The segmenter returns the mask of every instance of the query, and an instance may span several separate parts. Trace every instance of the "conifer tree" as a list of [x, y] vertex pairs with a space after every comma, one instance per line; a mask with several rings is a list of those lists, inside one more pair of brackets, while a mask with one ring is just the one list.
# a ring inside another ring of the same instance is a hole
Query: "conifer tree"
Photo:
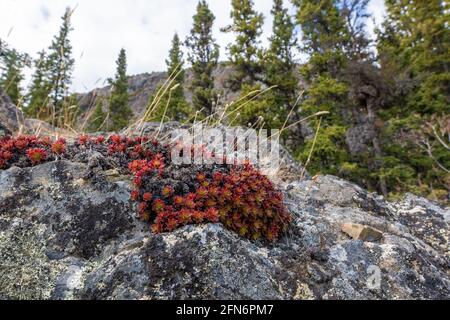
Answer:
[[338, 10], [335, 0], [293, 0], [293, 4], [297, 6], [297, 13], [296, 17], [302, 33], [302, 44], [301, 49], [303, 53], [309, 55], [309, 61], [301, 69], [301, 73], [308, 84], [308, 89], [302, 102], [302, 108], [303, 112], [311, 114], [318, 111], [328, 111], [332, 113], [326, 120], [325, 124], [329, 123], [335, 125], [342, 124], [340, 114], [347, 105], [346, 99], [348, 91], [347, 85], [340, 80], [340, 75], [346, 60], [344, 49], [348, 41], [348, 34], [343, 17]]
[[[173, 38], [167, 61], [166, 59], [167, 70], [167, 74], [172, 83], [170, 87], [163, 96], [156, 97], [155, 95], [151, 97], [149, 106], [152, 106], [153, 102], [158, 105], [154, 105], [155, 109], [151, 112], [146, 120], [149, 121], [159, 121], [163, 120], [182, 121], [186, 120], [192, 111], [184, 96], [184, 90], [183, 88], [185, 76], [183, 53], [181, 47], [181, 40], [176, 32]], [[157, 97], [158, 101], [154, 101]], [[157, 91], [162, 87], [160, 86]]]
[[226, 28], [222, 29], [225, 32], [232, 32], [236, 34], [235, 42], [228, 46], [230, 63], [237, 69], [230, 82], [231, 88], [238, 91], [243, 84], [253, 85], [258, 80], [261, 69], [260, 58], [261, 50], [259, 46], [260, 42], [259, 38], [262, 32], [262, 28], [264, 20], [263, 14], [254, 11], [254, 4], [252, 0], [232, 0], [232, 10], [230, 15], [232, 19], [232, 24]]
[[[424, 194], [433, 199], [447, 197], [450, 191], [448, 187], [449, 172], [441, 168], [450, 167], [449, 152], [439, 141], [435, 134], [428, 135], [423, 133], [438, 127], [436, 119], [447, 114], [450, 103], [449, 85], [450, 81], [450, 31], [448, 27], [450, 5], [446, 1], [435, 0], [425, 1], [387, 0], [385, 3], [387, 15], [381, 29], [377, 31], [378, 37], [377, 50], [379, 54], [379, 62], [385, 83], [390, 88], [389, 102], [379, 115], [385, 120], [383, 131], [383, 148], [386, 154], [385, 166], [381, 172], [393, 192], [410, 191]], [[394, 141], [391, 137], [398, 137]]]
[[450, 3], [438, 0], [422, 1], [388, 0], [385, 2], [387, 13], [387, 17], [383, 25], [383, 31], [379, 31], [378, 50], [380, 54], [380, 60], [383, 70], [388, 73], [387, 77], [393, 79], [403, 78], [402, 84], [406, 84], [404, 80], [409, 79], [409, 85], [401, 91], [408, 89], [408, 93], [404, 95], [405, 100], [398, 103], [406, 106], [405, 112], [412, 110], [424, 113], [441, 112], [447, 109], [450, 102], [449, 88], [450, 78], [450, 32], [448, 25], [450, 18]]
[[258, 94], [253, 96], [252, 91], [264, 89], [260, 84], [250, 86], [244, 84], [241, 89], [241, 97], [248, 95], [251, 100], [243, 108], [239, 107], [239, 113], [238, 122], [243, 125], [251, 125], [264, 122], [265, 127], [277, 128], [281, 127], [291, 107], [294, 103], [298, 80], [295, 74], [295, 63], [293, 59], [293, 49], [296, 45], [294, 26], [286, 8], [283, 8], [283, 0], [274, 0], [273, 6], [271, 12], [273, 16], [273, 34], [269, 39], [270, 43], [269, 48], [264, 52], [261, 69], [264, 74], [263, 83], [272, 89], [261, 95]]
[[72, 57], [72, 46], [69, 37], [69, 33], [73, 30], [71, 26], [71, 20], [72, 10], [68, 7], [62, 18], [62, 24], [60, 28], [59, 33], [55, 36], [49, 49], [48, 61], [49, 73], [49, 81], [51, 85], [50, 101], [53, 108], [57, 110], [60, 105], [59, 104], [65, 95], [71, 83], [71, 78], [74, 64], [74, 60]]
[[103, 110], [103, 107], [104, 103], [103, 99], [98, 99], [96, 103], [94, 111], [91, 116], [87, 130], [90, 132], [97, 132], [103, 128], [104, 123], [105, 125], [106, 115]]
[[346, 28], [344, 19], [338, 9], [336, 0], [292, 0], [293, 4], [297, 6], [297, 13], [296, 18], [302, 32], [302, 51], [310, 56], [308, 67], [303, 69], [303, 74], [308, 78], [312, 78], [322, 73], [326, 73], [334, 78], [341, 69], [344, 57], [344, 49], [349, 40], [349, 34]]
[[[348, 99], [349, 88], [347, 83], [342, 81], [341, 74], [346, 61], [345, 48], [348, 44], [349, 37], [344, 18], [338, 8], [336, 0], [291, 0], [297, 9], [296, 20], [301, 29], [302, 37], [301, 49], [303, 53], [309, 56], [308, 62], [299, 69], [307, 84], [300, 106], [300, 110], [304, 116], [313, 114], [319, 111], [329, 111], [330, 115], [323, 119], [321, 123], [323, 128], [316, 137], [315, 151], [311, 160], [315, 167], [309, 168], [313, 174], [318, 172], [338, 175], [340, 164], [350, 161], [347, 153], [345, 143], [346, 124], [341, 116], [350, 103]], [[305, 145], [298, 150], [299, 158], [303, 161], [307, 160], [314, 141], [312, 138], [307, 138]], [[318, 125], [318, 119], [309, 122], [310, 126], [314, 128]]]
[[112, 90], [110, 98], [110, 105], [109, 105], [111, 125], [109, 129], [113, 131], [118, 131], [122, 129], [127, 126], [132, 116], [132, 112], [129, 106], [128, 81], [127, 74], [127, 68], [126, 51], [122, 48], [120, 51], [119, 56], [116, 62], [117, 67], [115, 77], [114, 79], [109, 79], [109, 82], [112, 87]]
[[368, 8], [369, 0], [341, 0], [337, 3], [340, 9], [340, 13], [345, 22], [347, 35], [346, 48], [347, 55], [353, 60], [364, 60], [369, 58], [372, 59], [372, 55], [369, 49], [371, 41], [367, 35], [367, 21], [371, 16], [367, 9]]
[[49, 102], [49, 96], [51, 89], [51, 85], [48, 79], [48, 73], [49, 69], [48, 62], [45, 51], [38, 52], [38, 57], [33, 63], [35, 70], [32, 77], [31, 84], [29, 88], [28, 97], [28, 105], [24, 110], [26, 114], [30, 117], [39, 118], [47, 111], [47, 106]]
[[24, 64], [24, 56], [14, 49], [9, 49], [11, 50], [4, 51], [2, 55], [2, 67], [3, 71], [0, 78], [0, 86], [4, 89], [6, 94], [9, 96], [13, 103], [19, 106], [22, 99], [22, 92], [21, 83], [24, 78], [22, 71]]
[[192, 83], [193, 95], [193, 104], [196, 110], [203, 110], [208, 115], [212, 113], [214, 96], [214, 80], [211, 74], [218, 64], [219, 52], [219, 47], [216, 43], [212, 35], [212, 29], [215, 17], [209, 8], [206, 0], [200, 0], [197, 6], [197, 11], [193, 18], [193, 26], [187, 39], [186, 44], [189, 49], [188, 60], [191, 64], [194, 78]]
[[268, 86], [276, 86], [272, 91], [275, 96], [276, 105], [281, 106], [283, 115], [292, 106], [294, 102], [298, 84], [298, 80], [295, 74], [295, 64], [293, 56], [293, 50], [297, 44], [296, 36], [294, 31], [295, 27], [292, 21], [287, 9], [283, 7], [283, 0], [274, 0], [273, 7], [271, 12], [273, 16], [273, 34], [269, 39], [270, 45], [264, 56], [264, 61], [265, 81]]

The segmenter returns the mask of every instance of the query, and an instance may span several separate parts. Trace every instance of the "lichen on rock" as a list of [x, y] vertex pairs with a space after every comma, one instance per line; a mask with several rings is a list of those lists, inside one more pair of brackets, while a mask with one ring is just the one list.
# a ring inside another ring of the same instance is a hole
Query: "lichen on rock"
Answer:
[[[277, 242], [253, 241], [244, 238], [218, 224], [187, 225], [171, 232], [152, 233], [148, 224], [135, 218], [138, 210], [130, 197], [133, 188], [131, 179], [117, 168], [117, 162], [92, 149], [69, 159], [60, 159], [29, 167], [11, 167], [0, 172], [0, 298], [5, 299], [446, 299], [450, 297], [450, 259], [448, 251], [448, 209], [426, 200], [410, 195], [396, 202], [389, 202], [377, 195], [369, 193], [353, 184], [332, 176], [320, 176], [303, 180], [281, 179], [276, 186], [284, 195], [284, 204], [294, 219], [286, 233]], [[382, 237], [373, 242], [362, 238], [353, 239], [341, 231], [342, 223], [358, 224], [382, 232]]]

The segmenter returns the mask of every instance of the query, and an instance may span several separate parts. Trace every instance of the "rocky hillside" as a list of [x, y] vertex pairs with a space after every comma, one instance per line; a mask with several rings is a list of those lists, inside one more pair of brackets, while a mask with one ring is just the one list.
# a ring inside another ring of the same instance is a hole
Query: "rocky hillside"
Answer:
[[[149, 99], [156, 91], [159, 85], [163, 83], [167, 78], [167, 74], [164, 72], [153, 72], [130, 76], [128, 81], [130, 98], [130, 106], [135, 117], [138, 117], [142, 115], [148, 105]], [[231, 67], [221, 64], [214, 70], [213, 74], [215, 81], [215, 87], [221, 94], [221, 103], [226, 103], [236, 98], [236, 94], [225, 88], [226, 81], [229, 77]], [[95, 89], [87, 93], [78, 94], [77, 97], [79, 105], [82, 110], [88, 110], [94, 106], [97, 99], [104, 99], [107, 101], [111, 89], [110, 85], [105, 87]], [[184, 85], [185, 96], [188, 102], [192, 102], [192, 92], [190, 89], [192, 81], [192, 69], [186, 69], [186, 77]]]

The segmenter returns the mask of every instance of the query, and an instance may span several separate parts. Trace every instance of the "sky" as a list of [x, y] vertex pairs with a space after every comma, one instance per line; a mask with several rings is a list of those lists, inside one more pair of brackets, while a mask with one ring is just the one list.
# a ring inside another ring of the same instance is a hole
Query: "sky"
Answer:
[[[117, 56], [122, 47], [126, 49], [128, 62], [128, 75], [165, 70], [165, 63], [173, 35], [176, 31], [183, 40], [187, 36], [192, 25], [192, 17], [195, 13], [197, 0], [0, 0], [0, 39], [4, 40], [12, 47], [20, 51], [28, 53], [35, 57], [37, 52], [48, 47], [54, 35], [58, 32], [62, 17], [67, 7], [75, 8], [72, 20], [73, 30], [70, 37], [76, 62], [73, 77], [72, 91], [84, 92], [104, 85], [106, 79], [114, 75]], [[208, 0], [210, 8], [215, 15], [214, 36], [221, 49], [221, 61], [226, 59], [226, 45], [233, 41], [234, 35], [221, 33], [219, 29], [230, 24], [231, 0]], [[265, 19], [261, 44], [267, 45], [267, 39], [271, 34], [271, 11], [272, 0], [255, 0], [255, 9], [264, 14]], [[384, 13], [383, 0], [370, 0], [368, 11], [374, 16], [374, 21], [369, 23], [369, 29], [382, 21]], [[29, 81], [31, 70], [26, 70], [26, 82]], [[285, 1], [286, 6], [293, 12], [289, 1]]]

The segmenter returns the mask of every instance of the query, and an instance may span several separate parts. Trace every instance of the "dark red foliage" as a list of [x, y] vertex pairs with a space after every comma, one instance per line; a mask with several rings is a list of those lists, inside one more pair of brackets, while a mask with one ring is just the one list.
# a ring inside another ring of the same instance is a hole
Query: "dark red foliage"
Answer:
[[147, 202], [151, 201], [153, 197], [152, 193], [146, 192], [145, 194], [144, 192], [142, 199], [143, 197], [143, 200]]
[[161, 195], [165, 198], [167, 198], [171, 197], [174, 191], [174, 189], [170, 186], [164, 186], [161, 191]]
[[139, 192], [138, 190], [133, 190], [132, 192], [131, 190], [130, 198], [134, 201], [138, 201], [140, 197]]
[[227, 173], [215, 172], [209, 176], [203, 172], [197, 173], [195, 177], [197, 184], [194, 192], [184, 194], [175, 194], [174, 187], [165, 185], [161, 189], [159, 196], [154, 199], [154, 194], [147, 192], [145, 181], [150, 177], [155, 177], [159, 167], [164, 165], [164, 159], [157, 163], [161, 156], [157, 155], [151, 161], [136, 160], [130, 163], [129, 168], [134, 174], [136, 187], [146, 205], [140, 204], [140, 217], [144, 211], [145, 220], [153, 222], [152, 229], [155, 232], [171, 231], [181, 226], [189, 224], [211, 222], [215, 223], [219, 221], [229, 228], [244, 237], [255, 239], [263, 238], [271, 241], [276, 239], [285, 231], [291, 220], [290, 216], [284, 207], [281, 193], [276, 191], [270, 180], [256, 169], [247, 164], [233, 167]]
[[58, 155], [64, 154], [66, 150], [66, 142], [64, 138], [60, 138], [55, 142], [53, 143], [51, 148], [53, 153], [57, 154]]
[[89, 137], [86, 135], [81, 135], [80, 137], [79, 135], [78, 141], [79, 145], [83, 145], [83, 146], [87, 144], [89, 140]]
[[51, 150], [52, 142], [50, 138], [39, 139], [35, 136], [18, 136], [14, 138], [10, 137], [1, 138], [0, 143], [0, 169], [4, 169], [8, 168], [12, 165], [20, 163], [24, 166], [27, 165], [36, 165], [53, 159], [53, 155], [57, 154]]
[[101, 135], [99, 136], [94, 140], [96, 144], [103, 144], [105, 140], [105, 137]]

